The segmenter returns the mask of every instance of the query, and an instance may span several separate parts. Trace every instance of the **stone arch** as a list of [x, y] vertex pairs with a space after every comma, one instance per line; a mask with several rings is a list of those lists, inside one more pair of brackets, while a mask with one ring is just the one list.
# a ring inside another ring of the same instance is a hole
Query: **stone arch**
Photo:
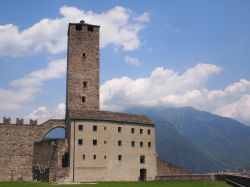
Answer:
[[56, 128], [62, 128], [66, 129], [65, 120], [64, 120], [53, 119], [49, 120], [42, 124], [38, 126], [37, 127], [39, 128], [38, 133], [36, 137], [37, 137], [37, 141], [41, 141], [46, 134]]

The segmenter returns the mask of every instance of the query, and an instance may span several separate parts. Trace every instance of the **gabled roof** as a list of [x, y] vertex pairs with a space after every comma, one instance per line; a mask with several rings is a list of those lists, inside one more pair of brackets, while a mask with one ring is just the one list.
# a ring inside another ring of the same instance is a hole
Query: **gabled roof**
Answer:
[[137, 124], [154, 125], [150, 118], [149, 118], [146, 116], [138, 115], [123, 113], [106, 111], [92, 110], [86, 110], [76, 111], [72, 110], [68, 113], [71, 120], [92, 120], [107, 121], [116, 122], [133, 123]]

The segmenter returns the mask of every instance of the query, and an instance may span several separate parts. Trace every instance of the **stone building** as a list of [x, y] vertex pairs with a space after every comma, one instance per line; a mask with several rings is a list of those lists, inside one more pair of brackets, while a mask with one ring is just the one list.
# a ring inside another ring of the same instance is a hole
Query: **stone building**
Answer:
[[[66, 114], [65, 119], [51, 119], [41, 125], [37, 125], [37, 121], [30, 120], [30, 124], [23, 124], [23, 119], [16, 118], [16, 123], [12, 123], [10, 118], [4, 118], [0, 126], [0, 181], [24, 180], [28, 181], [37, 180], [35, 181], [76, 182], [103, 181], [123, 181], [154, 180], [158, 171], [159, 175], [178, 174], [186, 172], [168, 163], [156, 159], [155, 127], [153, 123], [148, 117], [115, 112], [101, 111], [99, 107], [99, 26], [87, 24], [83, 21], [79, 23], [70, 23], [68, 29], [67, 75], [66, 98]], [[59, 127], [66, 129], [65, 138], [61, 139], [44, 139], [43, 137], [52, 130]]]
[[66, 118], [66, 122], [67, 136], [69, 144], [70, 162], [69, 176], [71, 181], [86, 181], [133, 180], [153, 180], [157, 174], [156, 163], [155, 132], [155, 126], [150, 119], [145, 116], [141, 116], [104, 111], [99, 110], [99, 26], [87, 24], [83, 22], [75, 24], [69, 24], [68, 35], [67, 87]]

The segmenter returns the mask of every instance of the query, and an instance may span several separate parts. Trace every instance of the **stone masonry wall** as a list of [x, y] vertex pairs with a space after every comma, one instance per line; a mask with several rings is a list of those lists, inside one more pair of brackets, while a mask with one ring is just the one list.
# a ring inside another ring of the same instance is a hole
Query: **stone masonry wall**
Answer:
[[56, 139], [54, 140], [44, 140], [39, 142], [35, 142], [34, 148], [33, 169], [33, 179], [39, 181], [64, 181], [64, 178], [68, 177], [68, 171], [69, 167], [63, 167], [62, 160], [63, 162], [63, 157], [68, 153], [68, 149], [67, 140], [65, 139]]
[[157, 176], [164, 176], [175, 175], [186, 174], [190, 174], [189, 172], [182, 169], [174, 165], [163, 160], [160, 160], [158, 157], [157, 162]]
[[20, 180], [31, 181], [32, 179], [32, 168], [33, 154], [34, 142], [41, 140], [45, 134], [54, 128], [59, 127], [65, 127], [64, 120], [50, 120], [41, 125], [26, 125], [18, 123], [19, 124], [10, 124], [10, 121], [5, 120], [4, 123], [0, 123], [0, 181]]
[[[94, 26], [82, 23], [76, 24], [70, 23], [68, 30], [68, 43], [67, 66], [67, 110], [99, 110], [99, 26]], [[82, 101], [82, 97], [85, 97], [84, 101]], [[80, 30], [76, 30], [78, 26]]]

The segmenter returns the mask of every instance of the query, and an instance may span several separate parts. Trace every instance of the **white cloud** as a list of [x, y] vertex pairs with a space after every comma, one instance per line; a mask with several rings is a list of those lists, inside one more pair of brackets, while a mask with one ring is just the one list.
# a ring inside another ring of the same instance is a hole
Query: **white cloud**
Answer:
[[149, 20], [149, 13], [144, 13], [137, 16], [130, 10], [119, 6], [113, 8], [108, 11], [100, 13], [96, 13], [91, 11], [86, 11], [73, 7], [63, 6], [65, 7], [60, 8], [60, 13], [63, 17], [53, 19], [45, 18], [41, 20], [25, 30], [19, 30], [18, 26], [12, 24], [0, 25], [0, 57], [14, 57], [33, 54], [45, 51], [54, 54], [65, 51], [67, 46], [67, 27], [69, 22], [78, 22], [83, 19], [88, 23], [100, 25], [101, 29], [100, 35], [101, 47], [105, 47], [110, 44], [114, 45], [116, 49], [121, 48], [124, 50], [132, 50], [137, 49], [140, 45], [140, 40], [138, 34]]
[[32, 72], [28, 75], [23, 78], [10, 82], [10, 87], [7, 89], [0, 88], [0, 110], [10, 110], [20, 108], [21, 105], [26, 102], [31, 101], [40, 90], [44, 82], [45, 81], [51, 79], [60, 78], [64, 76], [66, 72], [66, 59], [60, 59], [58, 60], [54, 60], [50, 62], [46, 68], [42, 69]]
[[136, 66], [139, 66], [141, 63], [138, 59], [133, 57], [127, 56], [125, 56], [125, 62]]
[[224, 90], [208, 90], [206, 87], [206, 83], [212, 75], [220, 73], [221, 68], [215, 65], [209, 64], [198, 64], [195, 66], [187, 70], [182, 74], [179, 74], [172, 70], [159, 67], [154, 70], [149, 77], [134, 79], [127, 77], [116, 78], [105, 82], [101, 87], [101, 107], [106, 110], [121, 111], [127, 108], [139, 106], [148, 106], [152, 107], [159, 106], [173, 106], [177, 107], [188, 106], [192, 106], [201, 110], [209, 111], [221, 115], [234, 118], [247, 123], [250, 124], [250, 99], [250, 81], [243, 79], [226, 87]]
[[38, 107], [38, 108], [33, 111], [29, 114], [30, 119], [37, 119], [39, 124], [40, 124], [50, 119], [64, 119], [65, 115], [65, 103], [61, 103], [54, 109], [50, 110], [45, 106]]

